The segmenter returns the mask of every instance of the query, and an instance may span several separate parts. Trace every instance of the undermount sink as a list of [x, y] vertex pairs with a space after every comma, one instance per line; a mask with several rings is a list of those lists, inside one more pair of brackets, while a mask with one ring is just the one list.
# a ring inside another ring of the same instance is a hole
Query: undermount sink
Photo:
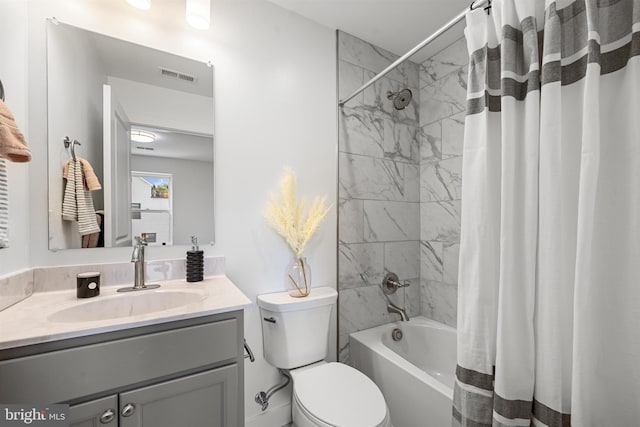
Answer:
[[169, 310], [201, 301], [206, 297], [202, 294], [197, 292], [177, 291], [154, 291], [150, 290], [104, 297], [98, 297], [94, 300], [69, 307], [56, 312], [49, 316], [49, 320], [55, 322], [76, 322], [104, 320], [148, 314]]

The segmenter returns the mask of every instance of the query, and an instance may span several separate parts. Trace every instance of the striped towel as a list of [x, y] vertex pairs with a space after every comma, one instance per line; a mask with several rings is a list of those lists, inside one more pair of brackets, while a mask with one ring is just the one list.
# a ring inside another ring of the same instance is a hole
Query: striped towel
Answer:
[[6, 248], [9, 246], [8, 233], [9, 214], [8, 185], [8, 179], [5, 160], [0, 158], [0, 248]]
[[97, 223], [95, 211], [91, 194], [89, 191], [85, 191], [83, 183], [83, 177], [82, 164], [78, 159], [69, 164], [68, 177], [65, 189], [62, 210], [62, 214], [63, 220], [74, 221], [78, 221], [78, 231], [80, 235], [85, 235], [100, 232], [100, 228]]
[[73, 221], [77, 220], [76, 190], [75, 189], [75, 172], [76, 162], [72, 162], [69, 166], [68, 177], [72, 177], [74, 179], [67, 179], [66, 182], [62, 207], [62, 214], [63, 220]]

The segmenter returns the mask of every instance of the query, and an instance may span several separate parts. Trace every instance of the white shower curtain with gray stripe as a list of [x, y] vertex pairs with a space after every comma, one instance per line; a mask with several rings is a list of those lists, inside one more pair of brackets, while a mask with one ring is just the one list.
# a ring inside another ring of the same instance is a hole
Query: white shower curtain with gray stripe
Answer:
[[566, 426], [627, 427], [640, 425], [640, 0], [494, 0], [490, 15], [479, 9], [468, 14], [466, 34], [470, 57], [463, 162], [462, 211], [458, 309], [458, 354], [453, 412], [454, 426]]

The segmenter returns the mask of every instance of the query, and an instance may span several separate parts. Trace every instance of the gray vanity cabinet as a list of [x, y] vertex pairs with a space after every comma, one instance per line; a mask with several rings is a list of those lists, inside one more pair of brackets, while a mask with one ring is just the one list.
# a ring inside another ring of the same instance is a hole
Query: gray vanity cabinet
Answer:
[[161, 427], [194, 426], [221, 427], [237, 425], [236, 400], [228, 397], [237, 395], [237, 367], [233, 365], [130, 391], [120, 394], [120, 422], [119, 427]]
[[0, 403], [69, 403], [71, 427], [244, 427], [244, 403], [243, 311], [230, 312], [59, 341], [0, 351]]
[[118, 425], [118, 412], [117, 414], [118, 402], [117, 395], [111, 395], [106, 397], [71, 406], [70, 409], [70, 427], [98, 427], [102, 426], [109, 427], [114, 427]]
[[194, 426], [221, 427], [237, 424], [237, 400], [229, 397], [238, 395], [238, 374], [236, 365], [231, 365], [168, 381], [75, 405], [70, 406], [70, 427], [161, 427]]

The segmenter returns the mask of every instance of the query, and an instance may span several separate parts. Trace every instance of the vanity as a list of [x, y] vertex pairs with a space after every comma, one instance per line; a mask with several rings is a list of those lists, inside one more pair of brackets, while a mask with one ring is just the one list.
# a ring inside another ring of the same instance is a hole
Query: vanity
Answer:
[[96, 426], [142, 426], [155, 427], [196, 426], [244, 426], [243, 386], [244, 382], [243, 308], [252, 303], [224, 276], [214, 276], [194, 285], [181, 280], [165, 281], [160, 289], [125, 294], [117, 293], [118, 285], [103, 288], [99, 297], [83, 300], [76, 299], [74, 290], [37, 293], [0, 313], [0, 403], [64, 403], [70, 405], [70, 425], [75, 427]]

